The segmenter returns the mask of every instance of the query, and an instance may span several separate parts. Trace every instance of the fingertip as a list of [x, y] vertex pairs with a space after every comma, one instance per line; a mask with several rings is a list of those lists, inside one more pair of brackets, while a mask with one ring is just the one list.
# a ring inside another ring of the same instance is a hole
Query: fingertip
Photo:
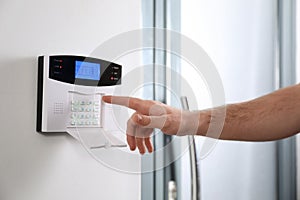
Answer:
[[142, 138], [136, 138], [136, 143], [140, 153], [141, 154], [143, 155], [145, 152], [144, 139]]
[[153, 148], [147, 148], [149, 153], [153, 153]]
[[141, 155], [144, 155], [145, 153], [145, 151], [143, 150], [141, 150], [139, 151]]
[[129, 147], [131, 151], [135, 151], [136, 149], [136, 145], [134, 144], [129, 144], [128, 142]]
[[136, 147], [135, 137], [127, 134], [127, 142], [131, 151], [135, 151]]
[[136, 147], [134, 146], [130, 146], [130, 150], [133, 151], [137, 150], [136, 149]]
[[106, 102], [107, 103], [111, 103], [112, 101], [112, 96], [110, 95], [106, 95], [108, 96], [104, 96], [102, 97], [102, 101]]
[[152, 153], [153, 151], [153, 146], [150, 138], [145, 138], [145, 144], [149, 153]]

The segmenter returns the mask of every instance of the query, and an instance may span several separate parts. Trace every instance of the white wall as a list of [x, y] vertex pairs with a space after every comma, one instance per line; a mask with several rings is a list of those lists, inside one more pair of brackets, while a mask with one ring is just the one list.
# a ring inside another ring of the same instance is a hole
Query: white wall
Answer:
[[[247, 100], [264, 94], [272, 91], [275, 85], [274, 77], [275, 53], [274, 49], [276, 19], [275, 14], [276, 9], [275, 5], [276, 1], [270, 0], [263, 1], [259, 0], [229, 0], [225, 1], [213, 0], [186, 0], [182, 2], [182, 33], [189, 37], [202, 47], [208, 54], [214, 62], [223, 82], [226, 99], [226, 103], [230, 103]], [[206, 158], [198, 160], [200, 172], [201, 196], [204, 200], [213, 200], [217, 199], [228, 200], [234, 200], [239, 199], [248, 200], [271, 200], [276, 199], [276, 152], [275, 143], [270, 142], [262, 143], [223, 141], [219, 141], [214, 150]], [[199, 78], [186, 79], [195, 81], [190, 84], [194, 86], [195, 94], [199, 103], [198, 108], [202, 109], [211, 106], [209, 96], [206, 92], [205, 86]], [[182, 66], [183, 76], [194, 76], [189, 69], [189, 65]], [[201, 148], [203, 140], [199, 138], [198, 151]]]
[[102, 42], [119, 33], [140, 27], [141, 15], [141, 6], [139, 0], [130, 1], [110, 0], [53, 0], [49, 1], [31, 0], [24, 1], [18, 0], [1, 0], [0, 5], [0, 93], [1, 98], [0, 111], [0, 200], [51, 200], [55, 199], [68, 200], [78, 200], [87, 199], [91, 200], [108, 199], [140, 199], [140, 176], [118, 172], [108, 168], [99, 163], [90, 156], [83, 146], [71, 137], [66, 135], [57, 135], [45, 136], [35, 132], [36, 110], [37, 55], [55, 53], [61, 53], [87, 55], [95, 49]]

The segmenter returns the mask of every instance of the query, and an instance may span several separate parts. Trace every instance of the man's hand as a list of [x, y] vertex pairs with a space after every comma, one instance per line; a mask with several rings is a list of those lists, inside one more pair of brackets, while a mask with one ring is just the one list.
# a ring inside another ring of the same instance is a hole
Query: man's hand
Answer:
[[153, 152], [153, 147], [151, 143], [150, 137], [154, 128], [161, 129], [165, 134], [174, 135], [189, 135], [194, 134], [220, 139], [229, 140], [252, 141], [269, 141], [281, 139], [300, 133], [300, 83], [274, 92], [264, 96], [245, 102], [232, 104], [194, 112], [184, 111], [168, 106], [159, 102], [148, 100], [143, 100], [136, 98], [112, 96], [103, 96], [103, 102], [125, 106], [136, 111], [128, 121], [127, 128], [127, 141], [132, 151], [138, 147], [141, 154], [145, 153], [147, 147], [149, 152]]
[[107, 103], [115, 104], [128, 107], [136, 111], [127, 122], [127, 129], [126, 133], [127, 137], [127, 142], [131, 150], [135, 150], [137, 146], [141, 154], [146, 153], [146, 147], [149, 153], [153, 152], [153, 147], [150, 138], [152, 134], [154, 128], [161, 129], [163, 133], [171, 135], [177, 135], [196, 134], [198, 126], [198, 121], [199, 113], [194, 112], [184, 111], [171, 107], [159, 102], [155, 101], [148, 100], [144, 100], [136, 98], [116, 96], [105, 96], [101, 99]]

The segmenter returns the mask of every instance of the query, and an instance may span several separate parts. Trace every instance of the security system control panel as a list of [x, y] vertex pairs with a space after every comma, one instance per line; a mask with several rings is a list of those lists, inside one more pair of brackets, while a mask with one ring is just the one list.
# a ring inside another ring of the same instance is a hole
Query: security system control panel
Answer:
[[112, 114], [112, 109], [104, 105], [101, 100], [103, 95], [113, 94], [114, 90], [121, 85], [122, 66], [118, 64], [100, 59], [82, 56], [66, 55], [53, 55], [49, 56], [38, 56], [38, 80], [37, 103], [37, 131], [45, 133], [50, 132], [66, 132], [66, 128], [104, 128], [108, 127], [111, 129], [113, 122], [109, 121], [110, 117], [106, 117]]
[[[85, 57], [77, 56], [49, 56], [49, 78], [55, 80], [60, 81], [66, 83], [79, 85], [90, 86], [110, 86], [120, 84], [121, 78], [121, 66], [117, 64], [102, 60], [94, 58]], [[41, 56], [38, 61], [42, 63]]]

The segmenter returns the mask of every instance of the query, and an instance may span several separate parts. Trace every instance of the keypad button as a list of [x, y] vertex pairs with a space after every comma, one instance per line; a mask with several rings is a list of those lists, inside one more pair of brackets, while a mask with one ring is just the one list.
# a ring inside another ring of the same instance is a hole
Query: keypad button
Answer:
[[99, 125], [99, 121], [93, 121], [93, 125]]
[[100, 125], [100, 121], [101, 101], [99, 100], [72, 100], [71, 103], [71, 107], [70, 122], [69, 120], [70, 126], [90, 127], [97, 127]]
[[98, 119], [99, 117], [99, 115], [98, 114], [94, 114], [93, 117], [94, 119]]
[[91, 115], [90, 114], [86, 114], [85, 117], [86, 119], [90, 119], [91, 117]]
[[100, 111], [99, 107], [94, 107], [93, 110], [95, 112], [99, 112]]

